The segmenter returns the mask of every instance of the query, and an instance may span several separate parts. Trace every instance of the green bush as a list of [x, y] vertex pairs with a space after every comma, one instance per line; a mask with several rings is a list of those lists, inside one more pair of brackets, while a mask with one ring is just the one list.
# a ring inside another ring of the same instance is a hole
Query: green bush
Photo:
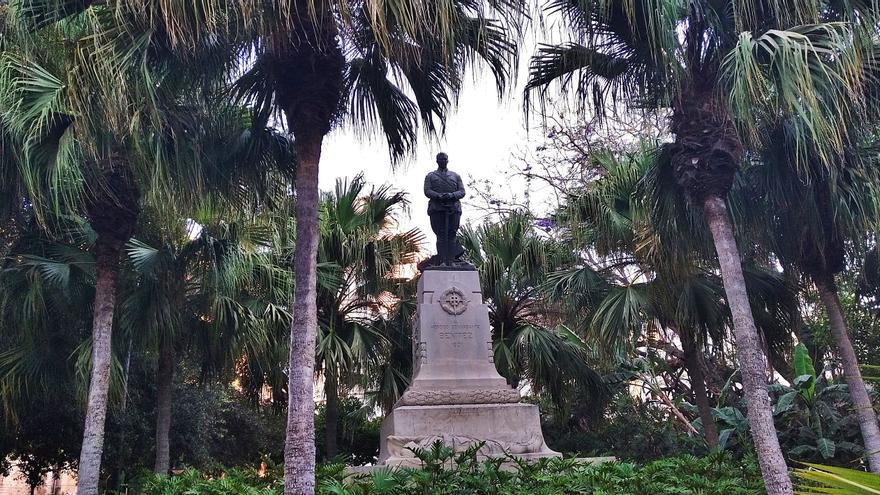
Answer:
[[688, 436], [677, 423], [669, 421], [669, 412], [663, 406], [632, 397], [626, 388], [617, 391], [613, 400], [598, 414], [593, 417], [584, 417], [591, 412], [576, 411], [563, 419], [549, 413], [542, 416], [542, 429], [546, 441], [550, 448], [563, 453], [581, 456], [598, 456], [613, 455], [623, 460], [642, 463], [663, 457], [677, 456], [686, 454], [703, 455], [707, 450], [701, 438]]
[[[792, 385], [773, 384], [768, 387], [773, 405], [773, 413], [781, 447], [790, 463], [813, 462], [841, 466], [850, 466], [858, 462], [864, 453], [857, 416], [852, 414], [853, 404], [846, 384], [829, 382], [824, 376], [817, 376], [812, 362], [804, 345], [800, 344], [794, 349], [794, 377]], [[712, 411], [720, 434], [720, 448], [741, 453], [752, 451], [745, 400], [741, 399], [736, 405], [716, 408]]]
[[224, 472], [221, 476], [210, 476], [196, 470], [188, 470], [182, 474], [175, 476], [167, 476], [147, 475], [128, 492], [146, 495], [274, 495], [283, 493], [283, 471], [274, 471], [268, 476], [261, 477], [254, 468], [242, 469], [234, 468]]
[[[501, 460], [478, 461], [473, 452], [456, 453], [436, 443], [431, 450], [416, 452], [423, 464], [423, 469], [381, 469], [370, 474], [346, 478], [344, 465], [336, 464], [319, 466], [317, 477], [318, 493], [326, 495], [360, 495], [373, 494], [400, 495], [419, 494], [442, 495], [553, 495], [582, 494], [607, 495], [759, 495], [764, 493], [759, 471], [754, 460], [736, 461], [725, 453], [716, 453], [704, 458], [685, 456], [662, 459], [643, 465], [616, 462], [597, 465], [584, 465], [573, 459], [547, 459], [537, 463], [514, 463], [512, 467], [504, 468]], [[135, 493], [146, 495], [278, 495], [282, 493], [282, 469], [275, 465], [262, 478], [253, 470], [229, 470], [221, 477], [210, 478], [196, 471], [190, 471], [178, 477], [149, 477]]]
[[326, 453], [325, 439], [326, 417], [326, 409], [323, 404], [316, 409], [315, 424], [315, 435], [316, 455], [318, 462], [334, 462], [343, 461], [353, 465], [362, 465], [374, 463], [378, 460], [381, 418], [369, 418], [370, 410], [359, 399], [349, 397], [340, 401], [339, 410], [339, 421], [337, 435], [338, 458], [334, 459], [328, 459]]

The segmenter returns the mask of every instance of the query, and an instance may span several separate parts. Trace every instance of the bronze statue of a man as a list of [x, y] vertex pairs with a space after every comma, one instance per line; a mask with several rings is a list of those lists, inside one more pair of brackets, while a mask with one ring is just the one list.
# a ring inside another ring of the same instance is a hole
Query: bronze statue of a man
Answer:
[[424, 193], [429, 199], [428, 214], [430, 218], [431, 227], [437, 238], [437, 258], [440, 265], [448, 265], [457, 260], [464, 254], [464, 250], [456, 238], [462, 211], [460, 201], [465, 195], [463, 183], [459, 175], [447, 169], [448, 157], [446, 153], [440, 152], [436, 156], [437, 169], [426, 175], [424, 183]]

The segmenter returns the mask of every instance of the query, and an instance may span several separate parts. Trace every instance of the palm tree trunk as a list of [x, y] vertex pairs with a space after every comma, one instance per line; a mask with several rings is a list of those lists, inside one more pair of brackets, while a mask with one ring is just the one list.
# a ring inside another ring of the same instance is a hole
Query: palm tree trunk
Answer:
[[334, 372], [325, 374], [325, 394], [326, 398], [325, 409], [325, 452], [327, 460], [331, 460], [337, 456], [338, 452], [337, 440], [338, 436], [339, 410], [339, 401], [338, 380]]
[[[125, 361], [123, 367], [123, 373], [122, 394], [120, 406], [120, 411], [124, 414], [127, 409], [129, 391], [130, 368], [132, 355], [133, 339], [129, 338]], [[120, 491], [121, 487], [125, 480], [126, 473], [124, 467], [118, 465], [110, 475], [110, 480], [109, 484], [115, 491]], [[126, 431], [124, 428], [120, 433], [119, 440], [120, 444], [125, 444], [127, 440], [126, 437]]]
[[695, 340], [692, 336], [682, 333], [681, 339], [684, 357], [684, 363], [691, 381], [691, 388], [699, 413], [703, 427], [705, 440], [710, 449], [718, 448], [719, 438], [717, 427], [714, 421], [705, 382], [705, 376], [700, 358], [700, 353]]
[[792, 495], [793, 489], [786, 463], [780, 447], [774, 423], [767, 383], [766, 366], [759, 337], [751, 311], [740, 259], [726, 205], [721, 197], [710, 195], [703, 200], [704, 212], [711, 231], [721, 270], [726, 295], [732, 315], [736, 347], [747, 403], [748, 419], [766, 489], [768, 495]]
[[123, 371], [123, 390], [120, 407], [121, 411], [125, 412], [127, 408], [130, 373], [130, 368], [132, 355], [133, 339], [130, 338], [128, 343], [125, 361]]
[[827, 274], [823, 276], [814, 276], [813, 280], [818, 290], [819, 295], [828, 315], [831, 332], [834, 338], [842, 363], [844, 374], [857, 415], [862, 435], [868, 463], [871, 472], [880, 474], [880, 430], [875, 412], [858, 364], [857, 358], [848, 333], [848, 329], [839, 299], [833, 275]]
[[288, 415], [285, 444], [284, 495], [315, 495], [314, 375], [317, 328], [317, 304], [316, 275], [318, 242], [319, 164], [324, 136], [330, 131], [343, 97], [345, 59], [340, 47], [336, 19], [329, 2], [312, 2], [305, 0], [294, 0], [294, 12], [302, 13], [302, 18], [295, 20], [294, 33], [276, 46], [283, 60], [278, 77], [287, 83], [279, 90], [279, 104], [283, 109], [293, 136], [297, 162], [295, 190], [296, 240], [294, 255], [294, 284], [288, 378]]
[[77, 476], [77, 495], [97, 495], [99, 486], [112, 358], [112, 330], [121, 252], [125, 244], [130, 238], [137, 222], [139, 211], [139, 191], [127, 176], [126, 162], [118, 155], [112, 152], [105, 163], [105, 184], [95, 189], [86, 206], [86, 212], [90, 224], [97, 235], [95, 243], [95, 268], [96, 280], [93, 313], [91, 374], [89, 387], [82, 445]]
[[291, 339], [289, 359], [288, 404], [288, 416], [285, 447], [285, 495], [313, 495], [315, 491], [314, 394], [313, 387], [317, 328], [316, 281], [317, 250], [319, 238], [318, 227], [318, 175], [323, 133], [296, 133], [295, 147], [298, 159], [296, 179], [296, 241], [294, 253], [295, 286], [292, 308]]
[[161, 338], [159, 353], [157, 406], [156, 433], [156, 454], [154, 468], [155, 474], [168, 474], [170, 467], [170, 431], [172, 415], [172, 393], [174, 370], [174, 355], [173, 342], [168, 338]]
[[293, 20], [293, 31], [277, 40], [274, 49], [280, 58], [277, 77], [285, 83], [278, 90], [279, 105], [283, 110], [293, 134], [297, 162], [295, 190], [296, 240], [294, 252], [294, 284], [288, 378], [288, 415], [285, 444], [284, 495], [315, 495], [314, 375], [317, 328], [317, 305], [316, 274], [318, 241], [319, 164], [324, 136], [329, 133], [343, 100], [345, 59], [340, 47], [336, 18], [330, 2], [314, 2], [306, 0], [293, 0], [292, 9], [300, 18]]
[[119, 268], [121, 246], [113, 241], [106, 241], [99, 235], [96, 245], [96, 279], [92, 341], [92, 369], [88, 397], [83, 440], [79, 463], [77, 494], [82, 495], [97, 495], [98, 491], [110, 378], [112, 353], [111, 346], [111, 337]]

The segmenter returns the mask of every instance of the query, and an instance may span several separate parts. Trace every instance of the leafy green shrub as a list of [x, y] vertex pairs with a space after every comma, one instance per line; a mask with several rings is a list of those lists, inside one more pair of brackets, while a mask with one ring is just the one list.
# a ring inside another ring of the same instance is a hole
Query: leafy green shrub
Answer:
[[152, 475], [145, 478], [133, 488], [133, 492], [148, 495], [280, 495], [283, 491], [283, 476], [280, 471], [274, 472], [269, 476], [260, 477], [255, 469], [230, 469], [218, 477], [208, 476], [199, 471], [191, 469], [177, 476], [160, 476]]
[[341, 400], [339, 406], [339, 420], [337, 437], [338, 459], [327, 459], [325, 443], [326, 409], [324, 405], [319, 406], [316, 411], [315, 422], [315, 433], [316, 455], [319, 462], [337, 461], [341, 459], [352, 465], [363, 465], [376, 462], [379, 452], [379, 445], [381, 418], [369, 418], [370, 410], [357, 398], [349, 397]]
[[[830, 383], [823, 377], [817, 377], [811, 360], [804, 345], [800, 344], [795, 348], [794, 359], [795, 377], [791, 386], [774, 384], [769, 387], [774, 408], [773, 412], [780, 443], [784, 453], [790, 462], [817, 462], [842, 466], [851, 465], [863, 455], [860, 430], [856, 415], [852, 414], [853, 407], [847, 385]], [[751, 452], [751, 442], [748, 422], [744, 414], [745, 405], [743, 400], [737, 407], [723, 407], [714, 409], [713, 413], [719, 428], [721, 448], [737, 452]]]
[[[347, 476], [343, 464], [319, 465], [317, 476], [318, 492], [323, 495], [406, 495], [413, 494], [444, 495], [553, 495], [584, 494], [607, 495], [760, 495], [764, 493], [759, 471], [754, 460], [736, 461], [728, 454], [716, 453], [704, 458], [685, 456], [662, 459], [643, 465], [615, 462], [596, 465], [583, 464], [574, 459], [545, 459], [535, 463], [518, 462], [514, 460], [478, 460], [473, 450], [457, 454], [438, 443], [426, 450], [415, 452], [424, 466], [420, 469], [379, 469], [368, 475]], [[149, 477], [135, 493], [146, 495], [276, 495], [282, 492], [282, 469], [272, 466], [263, 478], [254, 470], [229, 469], [222, 477], [208, 477], [193, 470], [177, 477]]]
[[669, 412], [663, 406], [632, 397], [627, 388], [621, 388], [600, 415], [585, 416], [590, 412], [576, 411], [562, 419], [547, 413], [542, 418], [542, 428], [547, 444], [556, 451], [584, 456], [614, 455], [623, 461], [646, 462], [657, 458], [687, 454], [696, 455], [705, 454], [707, 450], [701, 438], [690, 437], [674, 422], [669, 421]]
[[434, 495], [472, 494], [525, 495], [529, 494], [556, 495], [578, 494], [611, 495], [685, 495], [690, 494], [713, 495], [754, 495], [764, 493], [759, 472], [754, 461], [736, 462], [726, 454], [714, 454], [705, 458], [686, 456], [659, 460], [642, 466], [618, 462], [595, 465], [582, 464], [575, 459], [545, 459], [535, 463], [514, 462], [513, 469], [504, 469], [502, 460], [478, 461], [472, 452], [454, 454], [447, 448], [436, 445], [429, 451], [416, 453], [425, 465], [423, 469], [384, 470], [344, 483], [341, 479], [321, 480], [320, 493], [338, 495], [424, 493]]

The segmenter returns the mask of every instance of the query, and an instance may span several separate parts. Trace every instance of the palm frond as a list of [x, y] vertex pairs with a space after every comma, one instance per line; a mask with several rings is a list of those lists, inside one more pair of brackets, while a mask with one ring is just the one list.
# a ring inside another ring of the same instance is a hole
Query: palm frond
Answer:
[[736, 46], [725, 58], [722, 69], [722, 81], [729, 95], [729, 104], [743, 135], [753, 142], [763, 142], [759, 127], [782, 117], [791, 117], [798, 124], [792, 127], [796, 162], [803, 167], [810, 158], [806, 151], [811, 148], [823, 163], [833, 163], [842, 153], [851, 140], [841, 123], [857, 117], [864, 107], [861, 89], [864, 83], [860, 66], [862, 57], [857, 46], [851, 43], [852, 33], [848, 25], [841, 23], [825, 23], [793, 27], [783, 31], [771, 30], [759, 36], [744, 32]]
[[631, 346], [641, 334], [646, 323], [646, 315], [652, 314], [651, 309], [652, 302], [648, 291], [648, 287], [644, 284], [630, 284], [632, 285], [612, 288], [596, 309], [590, 325], [590, 330], [598, 341], [603, 344], [600, 348], [612, 356], [623, 356], [627, 347]]
[[880, 478], [877, 474], [845, 468], [813, 464], [806, 464], [807, 468], [798, 468], [793, 471], [801, 482], [796, 493], [804, 495], [833, 493], [843, 495], [875, 495], [880, 493]]

